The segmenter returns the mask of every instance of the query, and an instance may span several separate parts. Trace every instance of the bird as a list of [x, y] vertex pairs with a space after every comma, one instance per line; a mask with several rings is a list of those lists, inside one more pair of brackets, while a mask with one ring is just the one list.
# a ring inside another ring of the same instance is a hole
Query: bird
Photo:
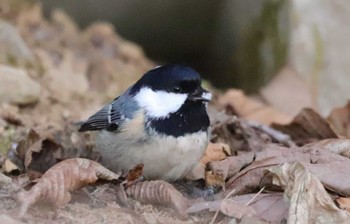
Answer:
[[115, 172], [126, 172], [139, 164], [144, 164], [143, 175], [147, 180], [160, 180], [175, 181], [184, 177], [199, 161], [207, 147], [210, 136], [210, 122], [207, 110], [208, 103], [213, 95], [202, 87], [200, 74], [192, 68], [183, 65], [173, 64], [167, 64], [153, 68], [147, 72], [121, 95], [103, 107], [81, 124], [79, 132], [97, 131], [96, 140], [96, 147], [101, 153], [101, 164]]

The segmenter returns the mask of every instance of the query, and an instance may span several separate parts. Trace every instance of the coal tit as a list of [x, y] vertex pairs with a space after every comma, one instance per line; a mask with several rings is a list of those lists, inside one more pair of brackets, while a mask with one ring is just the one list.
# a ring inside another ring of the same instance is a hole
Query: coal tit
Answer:
[[207, 104], [211, 99], [211, 93], [201, 87], [201, 77], [196, 71], [188, 67], [177, 65], [163, 65], [151, 70], [146, 73], [132, 86], [110, 103], [106, 105], [81, 125], [79, 131], [97, 131], [96, 146], [101, 153], [102, 159], [101, 163], [115, 172], [123, 170], [127, 171], [140, 163], [144, 164], [144, 176], [148, 179], [162, 179], [172, 181], [181, 178], [197, 164], [204, 152], [209, 142], [209, 118], [207, 112]]

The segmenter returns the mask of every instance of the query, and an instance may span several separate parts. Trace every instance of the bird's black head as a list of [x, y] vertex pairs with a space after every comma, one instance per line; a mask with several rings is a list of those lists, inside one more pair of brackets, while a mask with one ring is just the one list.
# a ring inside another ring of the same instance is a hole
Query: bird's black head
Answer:
[[130, 92], [140, 107], [145, 110], [150, 127], [159, 133], [163, 133], [168, 135], [179, 136], [183, 135], [187, 133], [192, 133], [206, 130], [209, 125], [209, 119], [206, 110], [206, 102], [210, 101], [211, 97], [210, 93], [201, 87], [201, 77], [196, 71], [188, 67], [177, 65], [164, 65], [149, 71], [131, 88]]
[[163, 91], [177, 93], [191, 93], [201, 86], [201, 78], [199, 74], [194, 70], [188, 67], [179, 65], [168, 64], [168, 65], [159, 66], [149, 71], [136, 83], [131, 91], [136, 93], [140, 88], [144, 87], [148, 87], [154, 91]]

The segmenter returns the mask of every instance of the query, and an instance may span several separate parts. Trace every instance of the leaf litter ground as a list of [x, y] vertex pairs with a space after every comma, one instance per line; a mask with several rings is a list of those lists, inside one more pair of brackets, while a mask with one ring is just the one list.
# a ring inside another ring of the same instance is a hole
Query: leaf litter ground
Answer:
[[[127, 174], [116, 174], [107, 170], [98, 163], [100, 156], [94, 145], [94, 136], [90, 133], [77, 133], [77, 122], [85, 118], [99, 107], [129, 86], [145, 71], [154, 66], [143, 54], [139, 47], [119, 37], [108, 23], [96, 23], [82, 31], [61, 11], [54, 11], [49, 21], [43, 18], [40, 5], [26, 4], [19, 6], [10, 1], [3, 1], [9, 10], [1, 12], [2, 18], [14, 24], [34, 57], [7, 61], [1, 63], [25, 70], [31, 78], [41, 86], [41, 93], [36, 102], [28, 105], [18, 105], [11, 103], [0, 104], [0, 139], [2, 171], [0, 175], [0, 223], [204, 223], [228, 223], [233, 220], [238, 223], [278, 223], [303, 221], [300, 223], [346, 223], [349, 219], [350, 177], [347, 171], [350, 170], [349, 105], [335, 110], [325, 119], [312, 109], [303, 109], [295, 118], [268, 106], [258, 98], [245, 96], [243, 91], [232, 89], [222, 94], [215, 91], [214, 101], [209, 105], [212, 130], [212, 141], [200, 162], [186, 178], [192, 182], [184, 184], [142, 180], [142, 165], [137, 166]], [[264, 97], [272, 91], [264, 88]]]

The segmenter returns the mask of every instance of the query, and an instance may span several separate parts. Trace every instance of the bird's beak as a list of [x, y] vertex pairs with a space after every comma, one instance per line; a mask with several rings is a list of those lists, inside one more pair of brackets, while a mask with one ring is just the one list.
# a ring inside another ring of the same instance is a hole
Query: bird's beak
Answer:
[[212, 94], [208, 91], [204, 89], [201, 87], [199, 88], [193, 93], [188, 96], [188, 100], [195, 101], [200, 101], [207, 102], [211, 101], [212, 97]]

